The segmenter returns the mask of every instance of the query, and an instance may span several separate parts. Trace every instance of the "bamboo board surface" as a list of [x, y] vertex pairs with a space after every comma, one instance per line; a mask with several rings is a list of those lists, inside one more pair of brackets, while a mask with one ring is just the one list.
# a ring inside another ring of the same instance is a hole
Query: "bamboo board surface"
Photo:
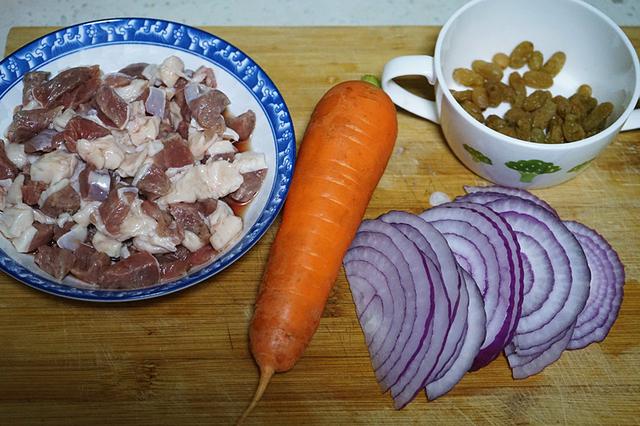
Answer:
[[[232, 424], [251, 398], [257, 382], [257, 370], [248, 350], [247, 329], [261, 275], [278, 221], [246, 256], [216, 277], [177, 294], [143, 302], [103, 305], [65, 300], [40, 293], [0, 273], [0, 424]], [[581, 176], [556, 188], [534, 191], [557, 209], [563, 218], [578, 220], [598, 230], [617, 249], [626, 268], [625, 297], [619, 318], [605, 341], [582, 350], [565, 352], [560, 360], [539, 375], [515, 382], [502, 356], [480, 372], [469, 374], [447, 395], [428, 404], [423, 394], [402, 411], [394, 411], [390, 397], [379, 393], [346, 280], [341, 272], [316, 335], [302, 359], [291, 372], [276, 376], [247, 424], [638, 424], [640, 417], [640, 132], [624, 132]], [[230, 41], [255, 59], [278, 85], [291, 111], [299, 143], [314, 104], [333, 84], [369, 73], [379, 74], [384, 64], [394, 56], [433, 53], [438, 27], [375, 27], [257, 28], [217, 27], [204, 29]], [[368, 208], [367, 217], [374, 217], [393, 208], [419, 212], [428, 206], [429, 194], [436, 190], [459, 196], [463, 184], [485, 184], [457, 161], [446, 145], [438, 126], [399, 110], [399, 136], [393, 156]], [[12, 28], [8, 38], [7, 54], [53, 28]], [[625, 29], [635, 46], [640, 48], [640, 28]]]

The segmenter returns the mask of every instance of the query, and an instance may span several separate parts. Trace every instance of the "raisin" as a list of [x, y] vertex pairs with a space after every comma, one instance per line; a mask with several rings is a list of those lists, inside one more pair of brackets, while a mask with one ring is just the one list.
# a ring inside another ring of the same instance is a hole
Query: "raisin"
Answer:
[[545, 142], [549, 144], [556, 144], [565, 142], [562, 125], [563, 124], [562, 119], [556, 116], [552, 118], [549, 122], [547, 129], [547, 134]]
[[485, 123], [486, 125], [494, 130], [499, 131], [504, 128], [508, 126], [507, 122], [502, 118], [494, 114], [487, 116]]
[[482, 123], [484, 122], [484, 117], [481, 110], [480, 109], [476, 104], [471, 101], [462, 101], [461, 105], [472, 117]]
[[583, 127], [586, 132], [590, 132], [598, 129], [601, 124], [605, 122], [613, 110], [613, 104], [609, 102], [605, 102], [596, 106], [587, 116], [582, 122]]
[[552, 77], [554, 77], [559, 74], [563, 67], [566, 61], [566, 54], [560, 51], [555, 53], [543, 64], [541, 71], [546, 73]]
[[460, 84], [468, 87], [481, 86], [484, 81], [483, 77], [479, 74], [472, 70], [464, 68], [456, 68], [453, 73], [453, 77], [456, 82]]
[[546, 101], [543, 106], [538, 109], [533, 113], [532, 126], [540, 129], [546, 128], [550, 120], [555, 116], [557, 108], [556, 104], [552, 101], [549, 94], [549, 97]]
[[569, 101], [566, 97], [559, 95], [558, 95], [553, 98], [553, 100], [557, 107], [557, 113], [560, 117], [564, 118], [566, 114], [570, 111], [571, 107], [571, 105]]
[[569, 112], [577, 116], [579, 120], [584, 119], [597, 105], [597, 100], [592, 97], [586, 97], [576, 93], [569, 98], [569, 102], [570, 106]]
[[471, 99], [478, 107], [482, 110], [486, 109], [489, 105], [489, 100], [488, 96], [487, 91], [484, 87], [475, 87], [472, 92]]
[[509, 86], [513, 89], [514, 93], [513, 100], [511, 103], [512, 106], [516, 106], [520, 107], [524, 101], [526, 97], [526, 90], [525, 83], [521, 76], [518, 72], [512, 72], [509, 76]]
[[518, 69], [525, 65], [527, 62], [534, 49], [533, 44], [529, 41], [523, 41], [516, 46], [511, 53], [510, 57], [509, 66], [515, 69]]
[[523, 109], [530, 112], [536, 110], [544, 105], [547, 101], [551, 99], [552, 97], [550, 92], [545, 90], [536, 90], [524, 99], [522, 106]]
[[591, 97], [592, 95], [592, 87], [586, 84], [581, 84], [576, 91], [576, 93], [582, 96], [587, 97]]
[[530, 70], [532, 70], [536, 71], [541, 69], [543, 65], [544, 60], [543, 58], [543, 54], [539, 51], [535, 50], [537, 51], [532, 52], [532, 53], [528, 60], [528, 66]]
[[586, 134], [582, 126], [578, 122], [573, 119], [566, 119], [562, 126], [564, 136], [567, 142], [571, 142], [583, 139]]
[[532, 121], [531, 117], [524, 117], [517, 120], [516, 126], [516, 134], [519, 139], [526, 141], [530, 139], [531, 135], [532, 125]]
[[523, 77], [525, 84], [529, 87], [537, 89], [546, 89], [550, 88], [553, 84], [553, 79], [551, 75], [542, 71], [530, 71], [525, 72]]
[[508, 68], [509, 64], [509, 56], [504, 53], [497, 53], [492, 57], [492, 62], [497, 65], [502, 69]]
[[531, 130], [529, 141], [539, 143], [545, 143], [546, 137], [544, 130], [540, 128], [536, 127], [532, 127]]
[[510, 125], [499, 130], [499, 132], [505, 135], [515, 138], [517, 138], [517, 136], [515, 128], [511, 127]]
[[452, 96], [453, 94], [454, 99], [460, 103], [466, 100], [471, 100], [472, 98], [472, 90], [468, 90], [460, 91], [451, 90]]
[[509, 125], [514, 125], [520, 120], [524, 118], [530, 118], [531, 114], [518, 107], [513, 107], [505, 113], [504, 118]]
[[499, 82], [503, 77], [503, 72], [501, 68], [497, 65], [493, 63], [480, 60], [474, 60], [472, 63], [472, 70], [479, 74], [486, 80], [492, 82]]
[[488, 82], [484, 85], [488, 98], [488, 104], [492, 107], [496, 107], [502, 103], [504, 99], [503, 98], [503, 92], [499, 84], [500, 83]]

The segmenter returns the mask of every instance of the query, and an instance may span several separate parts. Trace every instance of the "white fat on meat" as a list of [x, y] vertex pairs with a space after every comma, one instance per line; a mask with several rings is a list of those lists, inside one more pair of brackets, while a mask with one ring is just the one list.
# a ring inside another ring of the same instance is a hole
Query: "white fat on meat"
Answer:
[[245, 152], [236, 154], [233, 163], [234, 167], [238, 169], [239, 173], [248, 173], [267, 168], [265, 156], [263, 153], [253, 152]]
[[47, 199], [50, 195], [55, 193], [64, 188], [70, 183], [69, 179], [63, 179], [51, 185], [44, 191], [40, 195], [38, 202], [40, 209], [44, 205]]
[[18, 237], [11, 240], [12, 243], [17, 251], [21, 253], [27, 253], [31, 245], [33, 239], [37, 233], [37, 229], [31, 225]]
[[215, 135], [209, 139], [204, 131], [198, 131], [192, 128], [190, 128], [189, 132], [188, 143], [190, 151], [193, 156], [195, 160], [199, 161], [203, 159], [205, 154], [212, 145], [216, 142], [217, 138]]
[[240, 137], [239, 137], [238, 133], [231, 128], [227, 126], [221, 136], [222, 138], [227, 140], [238, 141]]
[[74, 251], [87, 239], [88, 233], [86, 226], [76, 224], [67, 232], [58, 238], [57, 243], [59, 247], [73, 251]]
[[89, 201], [81, 200], [81, 206], [79, 210], [72, 216], [73, 221], [81, 225], [86, 226], [92, 223], [91, 218], [92, 214], [97, 212], [101, 202], [97, 201]]
[[129, 85], [114, 88], [115, 92], [127, 103], [131, 103], [140, 97], [145, 90], [149, 84], [147, 80], [141, 79], [134, 79]]
[[22, 203], [22, 188], [25, 178], [24, 174], [19, 174], [13, 181], [9, 187], [6, 194], [5, 200], [6, 204], [13, 205], [18, 205]]
[[181, 202], [187, 202], [192, 203], [196, 201], [212, 198], [219, 199], [238, 189], [243, 182], [243, 178], [238, 169], [231, 164], [225, 161], [211, 161], [206, 164], [202, 165], [191, 166], [187, 171], [179, 175], [177, 179], [173, 182], [169, 193], [159, 199], [159, 203], [167, 204]]
[[234, 215], [233, 210], [224, 202], [218, 199], [217, 207], [215, 211], [210, 215], [206, 219], [208, 225], [211, 233], [210, 242], [215, 250], [220, 251], [223, 249], [241, 233], [243, 226], [242, 219], [239, 217]]
[[184, 233], [184, 237], [182, 243], [182, 245], [186, 248], [191, 252], [195, 252], [204, 246], [206, 242], [201, 240], [199, 236], [191, 231], [185, 230]]
[[137, 172], [148, 157], [148, 145], [144, 145], [139, 147], [135, 150], [129, 153], [125, 153], [125, 157], [117, 170], [118, 175], [122, 177], [132, 177], [136, 176]]
[[31, 207], [27, 205], [21, 204], [9, 208], [0, 213], [0, 231], [6, 238], [13, 239], [18, 237], [28, 229], [32, 224], [34, 220], [33, 211]]
[[180, 77], [184, 77], [184, 65], [183, 61], [179, 58], [173, 55], [166, 58], [161, 64], [158, 70], [159, 77], [166, 86], [170, 88], [173, 88], [175, 84]]
[[170, 121], [175, 131], [180, 123], [183, 120], [181, 112], [180, 107], [176, 102], [172, 100], [169, 104], [169, 115]]
[[101, 232], [96, 232], [92, 239], [92, 243], [95, 249], [100, 252], [104, 253], [111, 257], [120, 257], [121, 252], [122, 244], [121, 242], [106, 235]]
[[142, 74], [146, 79], [150, 81], [151, 84], [156, 85], [156, 83], [159, 78], [159, 66], [156, 64], [149, 64], [143, 69]]
[[[42, 181], [48, 184], [59, 181], [65, 178], [70, 178], [74, 173], [78, 160], [75, 155], [62, 150], [57, 150], [43, 155], [31, 165], [30, 172], [32, 180]], [[91, 142], [92, 144], [99, 140], [97, 139]]]
[[130, 118], [126, 126], [126, 129], [129, 135], [132, 144], [138, 146], [148, 142], [153, 141], [157, 138], [160, 128], [161, 118], [154, 116], [146, 116], [145, 107], [143, 101], [137, 101], [129, 104], [130, 112]]
[[207, 150], [207, 154], [213, 157], [213, 156], [223, 154], [235, 154], [237, 151], [234, 145], [228, 140], [216, 140]]
[[64, 130], [68, 123], [73, 117], [77, 115], [75, 111], [71, 108], [67, 108], [57, 114], [54, 118], [52, 122], [53, 127], [56, 131], [61, 132]]
[[24, 149], [24, 144], [10, 143], [5, 143], [5, 151], [8, 158], [15, 166], [21, 169], [28, 163], [28, 159]]
[[79, 139], [77, 142], [77, 151], [81, 158], [87, 162], [92, 164], [98, 169], [107, 169], [114, 170], [118, 168], [124, 159], [125, 154], [122, 148], [116, 141], [113, 135], [108, 135], [94, 140]]

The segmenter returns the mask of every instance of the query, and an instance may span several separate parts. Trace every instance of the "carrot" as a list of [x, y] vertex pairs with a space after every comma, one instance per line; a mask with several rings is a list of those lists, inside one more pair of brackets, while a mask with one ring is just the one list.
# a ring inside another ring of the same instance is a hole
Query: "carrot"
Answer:
[[336, 279], [344, 256], [363, 217], [371, 196], [383, 173], [393, 148], [397, 134], [396, 110], [390, 98], [378, 87], [363, 81], [348, 81], [336, 85], [325, 94], [314, 110], [302, 141], [289, 193], [283, 210], [282, 221], [274, 241], [259, 292], [249, 332], [251, 351], [260, 369], [260, 381], [254, 398], [240, 420], [244, 419], [259, 401], [274, 372], [284, 372], [292, 368], [308, 345], [318, 326], [330, 291]]

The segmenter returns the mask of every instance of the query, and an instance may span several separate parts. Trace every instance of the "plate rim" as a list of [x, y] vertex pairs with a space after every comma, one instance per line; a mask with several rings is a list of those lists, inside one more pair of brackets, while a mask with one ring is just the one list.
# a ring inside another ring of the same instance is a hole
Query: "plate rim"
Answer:
[[[292, 118], [283, 96], [277, 86], [260, 65], [242, 50], [226, 40], [210, 32], [188, 25], [164, 19], [145, 17], [119, 17], [85, 21], [54, 30], [35, 39], [16, 49], [0, 61], [0, 102], [8, 91], [21, 81], [27, 71], [37, 69], [60, 57], [80, 51], [102, 46], [122, 44], [152, 44], [190, 53], [222, 68], [228, 72], [251, 93], [265, 113], [274, 139], [276, 158], [274, 182], [265, 206], [255, 223], [239, 241], [221, 257], [205, 267], [174, 281], [146, 288], [127, 290], [106, 290], [70, 286], [41, 275], [22, 265], [0, 249], [0, 270], [29, 287], [58, 297], [90, 302], [125, 302], [145, 300], [171, 294], [198, 284], [215, 276], [244, 256], [264, 235], [271, 226], [282, 208], [291, 183], [296, 153], [295, 132]], [[120, 31], [133, 30], [133, 39], [112, 40], [97, 40], [92, 35], [92, 40], [78, 41], [81, 35], [87, 36], [87, 29], [102, 25], [120, 25]], [[189, 38], [193, 35], [201, 42], [205, 39], [215, 42], [210, 46], [222, 45], [207, 54], [207, 44], [201, 52], [194, 49], [203, 45], [187, 48], [176, 45], [185, 35]], [[57, 43], [59, 52], [42, 55], [43, 61], [37, 53], [46, 41], [51, 41], [51, 51]], [[237, 65], [233, 58], [241, 58], [244, 65]], [[253, 89], [245, 79], [256, 81]], [[155, 26], [155, 32], [138, 33], [146, 29], [153, 31]], [[64, 48], [69, 42], [74, 45]], [[241, 77], [241, 68], [246, 74]], [[167, 30], [172, 32], [168, 37]], [[24, 63], [31, 61], [26, 67]]]

